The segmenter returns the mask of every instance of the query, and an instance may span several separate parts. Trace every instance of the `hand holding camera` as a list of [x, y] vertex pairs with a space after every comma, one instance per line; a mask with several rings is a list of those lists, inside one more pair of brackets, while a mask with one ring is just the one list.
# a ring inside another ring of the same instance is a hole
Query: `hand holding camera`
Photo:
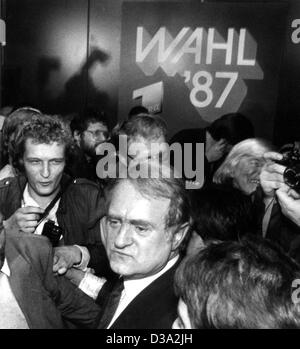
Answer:
[[295, 147], [291, 147], [291, 148], [283, 153], [283, 155], [282, 159], [276, 162], [287, 167], [286, 168], [283, 174], [284, 183], [294, 190], [298, 193], [300, 193], [300, 154], [299, 150]]
[[267, 162], [263, 168], [260, 175], [260, 180], [261, 186], [266, 196], [273, 196], [276, 194], [282, 213], [288, 218], [296, 224], [300, 226], [300, 152], [296, 149], [291, 149], [283, 154], [273, 152], [267, 153], [264, 156]]
[[273, 152], [268, 152], [264, 154], [264, 158], [266, 161], [265, 165], [262, 168], [260, 175], [260, 184], [263, 191], [266, 197], [272, 197], [275, 195], [275, 191], [281, 187], [285, 183], [283, 174], [284, 174], [286, 168], [284, 165], [277, 163], [283, 159], [283, 155], [279, 153]]
[[6, 230], [10, 230], [19, 231], [27, 233], [33, 233], [35, 230], [38, 224], [40, 217], [44, 212], [43, 208], [38, 207], [28, 206], [17, 209], [13, 215], [5, 221], [4, 220], [3, 224]]
[[263, 190], [268, 197], [274, 195], [274, 191], [280, 188], [284, 184], [295, 190], [296, 192], [300, 193], [300, 153], [298, 149], [294, 147], [291, 147], [282, 154], [273, 152], [266, 153], [264, 157], [267, 162], [263, 168], [260, 175], [260, 180]]

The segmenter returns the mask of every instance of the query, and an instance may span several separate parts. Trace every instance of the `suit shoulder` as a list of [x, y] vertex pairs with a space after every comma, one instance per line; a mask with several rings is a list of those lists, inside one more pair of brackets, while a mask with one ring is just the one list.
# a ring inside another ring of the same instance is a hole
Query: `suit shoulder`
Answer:
[[48, 239], [44, 236], [39, 235], [35, 234], [30, 234], [18, 232], [8, 232], [6, 236], [7, 241], [19, 248], [25, 248], [31, 250], [39, 251], [43, 250], [47, 250], [52, 247]]

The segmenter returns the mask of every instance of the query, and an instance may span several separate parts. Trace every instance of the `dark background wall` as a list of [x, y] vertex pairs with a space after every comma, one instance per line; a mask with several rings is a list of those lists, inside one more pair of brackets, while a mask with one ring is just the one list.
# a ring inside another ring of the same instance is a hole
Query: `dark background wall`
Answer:
[[[120, 79], [121, 16], [123, 0], [49, 0], [45, 1], [35, 0], [1, 0], [1, 18], [5, 19], [7, 28], [7, 44], [2, 50], [2, 71], [1, 98], [2, 106], [9, 104], [29, 104], [37, 106], [46, 112], [68, 114], [85, 109], [87, 105], [99, 105], [109, 114], [111, 126], [115, 124], [118, 118], [118, 98]], [[300, 17], [300, 2], [296, 0], [283, 0], [281, 1], [263, 1], [288, 4], [288, 11], [283, 14], [286, 26], [283, 54], [280, 66], [280, 77], [275, 110], [271, 112], [274, 122], [272, 133], [274, 142], [279, 143], [300, 138], [300, 69], [300, 40], [292, 25], [293, 21]], [[247, 2], [254, 3], [259, 1], [240, 1], [239, 3]], [[139, 3], [156, 1], [140, 0]], [[217, 3], [223, 1], [204, 1]]]

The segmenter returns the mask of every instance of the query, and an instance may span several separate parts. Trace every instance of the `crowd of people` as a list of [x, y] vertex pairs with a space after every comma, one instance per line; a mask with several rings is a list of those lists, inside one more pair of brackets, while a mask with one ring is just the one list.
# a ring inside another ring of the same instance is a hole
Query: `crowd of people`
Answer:
[[1, 133], [0, 210], [0, 328], [15, 329], [41, 328], [150, 329], [264, 328], [300, 328], [300, 235], [300, 157], [296, 144], [278, 149], [267, 140], [256, 138], [253, 125], [243, 114], [233, 113], [222, 116], [205, 129], [182, 130], [169, 139], [167, 126], [163, 119], [142, 107], [132, 109], [125, 120], [111, 129], [104, 112], [91, 108], [67, 122], [61, 115], [48, 115], [31, 107], [20, 107], [5, 117]]

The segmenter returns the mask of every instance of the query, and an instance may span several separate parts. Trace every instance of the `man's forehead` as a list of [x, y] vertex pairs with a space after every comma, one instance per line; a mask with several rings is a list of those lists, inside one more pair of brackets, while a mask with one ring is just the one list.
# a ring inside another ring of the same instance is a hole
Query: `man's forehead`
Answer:
[[98, 130], [102, 130], [106, 131], [108, 129], [106, 125], [104, 123], [100, 122], [89, 122], [87, 128], [87, 130], [92, 130], [90, 131]]
[[163, 197], [157, 198], [142, 194], [138, 189], [131, 181], [127, 180], [122, 180], [112, 189], [110, 203], [109, 202], [108, 213], [111, 214], [117, 214], [132, 219], [139, 219], [146, 218], [144, 219], [163, 217], [168, 213], [170, 203], [170, 199], [164, 198]]
[[38, 141], [31, 138], [28, 138], [25, 142], [25, 151], [27, 154], [32, 153], [40, 153], [46, 155], [51, 149], [51, 153], [56, 153], [59, 155], [64, 154], [65, 148], [65, 144], [56, 142], [56, 141], [49, 143], [44, 143], [38, 142]]

